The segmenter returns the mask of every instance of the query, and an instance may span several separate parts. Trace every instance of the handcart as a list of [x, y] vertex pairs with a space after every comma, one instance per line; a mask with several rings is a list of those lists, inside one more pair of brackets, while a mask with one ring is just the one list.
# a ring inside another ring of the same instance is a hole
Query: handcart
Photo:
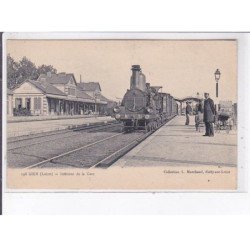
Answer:
[[233, 109], [233, 105], [231, 101], [225, 101], [219, 103], [219, 109], [215, 117], [215, 132], [219, 133], [222, 130], [226, 131], [226, 133], [228, 133], [233, 129], [234, 121], [233, 116], [234, 118]]

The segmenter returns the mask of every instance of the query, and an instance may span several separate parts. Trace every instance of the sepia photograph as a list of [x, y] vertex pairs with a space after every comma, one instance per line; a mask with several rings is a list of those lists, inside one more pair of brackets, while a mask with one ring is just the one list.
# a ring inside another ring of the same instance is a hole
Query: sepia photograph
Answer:
[[5, 39], [6, 50], [4, 55], [5, 75], [3, 90], [5, 100], [6, 130], [6, 146], [5, 159], [6, 187], [9, 191], [24, 190], [34, 191], [38, 190], [123, 191], [213, 190], [237, 190], [237, 96], [238, 56], [236, 39], [75, 39]]
[[250, 200], [249, 184], [250, 144], [250, 37], [247, 4], [215, 1], [138, 1], [92, 0], [68, 2], [44, 1], [35, 4], [31, 1], [10, 0], [1, 2], [0, 29], [1, 138], [0, 193], [0, 241], [3, 250], [58, 249], [117, 249], [121, 250], [136, 249], [189, 249], [196, 250], [227, 249], [245, 249], [249, 244], [249, 233], [245, 226], [249, 224]]

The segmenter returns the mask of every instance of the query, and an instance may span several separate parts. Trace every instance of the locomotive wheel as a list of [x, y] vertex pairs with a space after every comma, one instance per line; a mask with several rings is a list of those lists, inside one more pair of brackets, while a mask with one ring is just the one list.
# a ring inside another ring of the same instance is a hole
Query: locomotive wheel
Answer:
[[154, 122], [154, 130], [158, 129], [157, 128], [157, 122]]
[[150, 131], [153, 131], [154, 129], [154, 125], [152, 121], [150, 124]]
[[151, 126], [151, 131], [154, 131], [154, 123], [152, 123]]
[[157, 129], [157, 125], [155, 121], [153, 125], [153, 130], [156, 130]]
[[155, 125], [155, 130], [157, 130], [158, 126], [158, 122], [156, 120]]
[[148, 124], [149, 130], [148, 130], [150, 133], [153, 129], [153, 123], [151, 122]]
[[152, 131], [153, 127], [152, 123], [150, 123], [149, 126], [149, 131]]

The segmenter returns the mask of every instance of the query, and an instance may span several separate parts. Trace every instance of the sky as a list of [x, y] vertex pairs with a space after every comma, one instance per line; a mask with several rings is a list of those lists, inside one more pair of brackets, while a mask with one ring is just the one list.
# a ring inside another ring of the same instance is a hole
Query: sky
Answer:
[[74, 73], [76, 80], [79, 81], [81, 76], [83, 81], [95, 81], [100, 82], [103, 95], [114, 100], [117, 98], [122, 98], [130, 84], [131, 69], [131, 65], [135, 64], [139, 64], [148, 81], [153, 85], [163, 86], [162, 92], [169, 93], [175, 97], [180, 98], [187, 96], [195, 96], [198, 91], [202, 96], [204, 92], [208, 92], [212, 98], [215, 98], [215, 83], [214, 72], [218, 67], [221, 72], [221, 77], [219, 81], [219, 100], [237, 100], [237, 42], [230, 40], [7, 40], [7, 51], [14, 59], [19, 60], [24, 56], [28, 58], [38, 66], [42, 64], [52, 64], [59, 72]]

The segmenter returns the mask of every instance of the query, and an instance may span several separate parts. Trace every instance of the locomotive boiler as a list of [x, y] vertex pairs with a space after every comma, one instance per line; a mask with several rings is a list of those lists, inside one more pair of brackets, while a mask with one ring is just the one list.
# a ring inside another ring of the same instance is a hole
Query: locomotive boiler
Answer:
[[178, 107], [173, 97], [169, 94], [160, 92], [161, 86], [150, 86], [150, 83], [146, 83], [146, 76], [142, 72], [140, 65], [132, 65], [132, 74], [130, 80], [130, 89], [128, 89], [123, 98], [121, 105], [114, 108], [114, 116], [116, 120], [123, 122], [125, 131], [135, 129], [137, 130], [142, 129], [148, 131], [154, 130], [157, 128], [167, 120], [171, 118], [177, 114]]

